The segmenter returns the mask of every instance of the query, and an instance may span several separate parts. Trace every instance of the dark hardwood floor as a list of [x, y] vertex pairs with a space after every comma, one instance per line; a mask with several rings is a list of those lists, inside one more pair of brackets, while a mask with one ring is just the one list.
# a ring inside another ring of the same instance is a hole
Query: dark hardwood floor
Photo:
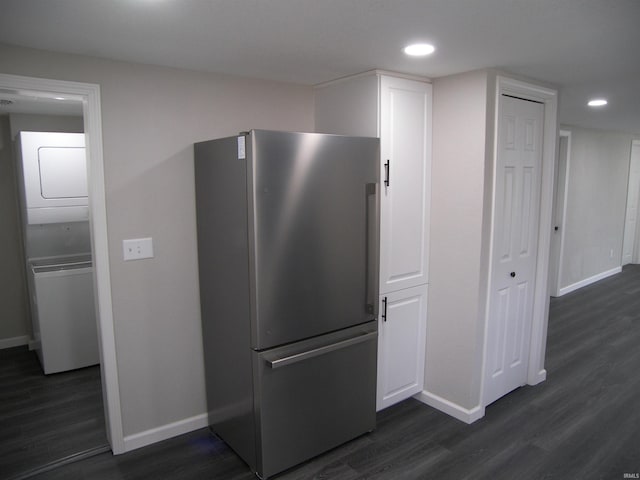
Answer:
[[38, 468], [83, 452], [99, 449], [107, 446], [101, 388], [100, 370], [98, 366], [44, 376], [35, 353], [25, 346], [0, 350], [0, 479], [19, 478]]
[[[439, 480], [486, 479], [526, 480], [531, 479], [623, 479], [628, 474], [640, 474], [640, 266], [629, 266], [620, 274], [551, 301], [546, 364], [548, 379], [538, 386], [520, 388], [488, 407], [484, 418], [469, 426], [412, 399], [379, 412], [376, 430], [278, 476], [279, 480], [306, 479], [435, 479]], [[254, 478], [242, 461], [220, 441], [212, 437], [204, 429], [122, 455], [103, 454], [38, 475], [37, 480], [56, 479], [136, 480], [141, 479], [213, 479], [248, 480]]]

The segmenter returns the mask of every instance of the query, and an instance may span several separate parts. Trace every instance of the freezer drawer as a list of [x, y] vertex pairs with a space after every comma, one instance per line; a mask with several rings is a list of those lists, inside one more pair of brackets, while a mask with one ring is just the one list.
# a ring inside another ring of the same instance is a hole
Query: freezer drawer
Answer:
[[324, 452], [375, 428], [375, 411], [377, 332], [375, 322], [369, 323], [264, 352], [254, 352], [256, 382], [257, 474], [263, 478], [268, 477]]

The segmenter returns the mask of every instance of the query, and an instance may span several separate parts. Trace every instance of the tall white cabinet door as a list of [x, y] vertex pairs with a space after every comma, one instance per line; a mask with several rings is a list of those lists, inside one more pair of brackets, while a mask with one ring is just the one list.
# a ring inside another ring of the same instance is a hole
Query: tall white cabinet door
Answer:
[[431, 144], [431, 85], [421, 82], [396, 77], [382, 76], [380, 80], [380, 115], [381, 185], [380, 292], [385, 293], [428, 283], [428, 240], [430, 193]]
[[377, 410], [380, 410], [422, 391], [424, 380], [425, 344], [427, 296], [427, 285], [407, 289], [380, 296], [379, 315], [378, 364]]

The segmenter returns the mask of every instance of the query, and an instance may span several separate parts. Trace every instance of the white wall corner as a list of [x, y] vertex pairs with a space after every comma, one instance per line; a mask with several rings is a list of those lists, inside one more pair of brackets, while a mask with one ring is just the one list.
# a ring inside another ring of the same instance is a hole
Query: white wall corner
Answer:
[[198, 415], [164, 425], [151, 429], [124, 437], [124, 453], [133, 450], [158, 442], [184, 434], [208, 426], [208, 415], [205, 413]]
[[425, 390], [424, 390], [413, 397], [423, 403], [432, 407], [465, 423], [471, 424], [485, 416], [485, 407], [478, 405], [470, 409], [467, 409], [457, 404]]
[[590, 277], [570, 285], [559, 290], [559, 296], [567, 294], [579, 289], [616, 274], [622, 272], [622, 267], [616, 267], [606, 271]]

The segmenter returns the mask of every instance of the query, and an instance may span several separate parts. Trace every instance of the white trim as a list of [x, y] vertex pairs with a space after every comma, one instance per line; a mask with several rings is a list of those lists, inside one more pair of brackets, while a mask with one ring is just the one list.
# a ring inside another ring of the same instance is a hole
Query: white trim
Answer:
[[622, 267], [616, 267], [609, 270], [595, 275], [585, 279], [563, 288], [559, 292], [559, 296], [564, 295], [579, 289], [616, 274], [622, 272]]
[[[636, 228], [634, 246], [634, 250], [632, 253], [632, 264], [640, 264], [640, 212], [638, 216]], [[640, 140], [632, 140], [632, 147], [631, 154], [633, 154], [633, 148], [640, 148]]]
[[38, 97], [48, 97], [60, 95], [82, 101], [87, 152], [88, 156], [88, 175], [90, 219], [96, 301], [96, 309], [100, 344], [101, 370], [103, 385], [103, 396], [105, 407], [107, 436], [114, 454], [124, 453], [123, 431], [115, 343], [109, 263], [103, 154], [100, 93], [100, 85], [93, 84], [0, 74], [0, 89], [5, 89]]
[[313, 85], [314, 89], [322, 88], [357, 78], [374, 75], [381, 76], [388, 76], [401, 78], [430, 84], [433, 82], [430, 78], [417, 75], [408, 74], [380, 69], [375, 69], [355, 74], [346, 76]]
[[628, 209], [629, 193], [630, 189], [631, 173], [634, 150], [636, 148], [640, 149], [640, 140], [631, 140], [630, 157], [628, 177], [627, 196], [627, 202], [625, 208], [625, 215], [621, 256], [621, 260], [622, 266], [629, 264], [636, 264], [640, 263], [640, 212], [640, 208], [637, 209], [636, 227], [633, 238], [633, 242], [630, 260], [626, 264], [624, 256], [625, 238], [627, 237]]
[[542, 169], [538, 242], [534, 291], [532, 320], [527, 383], [533, 385], [540, 382], [540, 372], [544, 371], [549, 302], [548, 287], [549, 263], [551, 236], [553, 200], [553, 181], [558, 130], [557, 121], [557, 90], [498, 75], [496, 79], [493, 150], [493, 183], [489, 251], [489, 278], [487, 284], [485, 314], [484, 337], [480, 394], [481, 403], [485, 408], [485, 374], [487, 362], [487, 341], [491, 303], [490, 296], [492, 287], [493, 255], [495, 220], [495, 178], [498, 152], [499, 112], [502, 93], [539, 102], [544, 104], [544, 125], [542, 155]]
[[19, 346], [28, 345], [29, 343], [29, 336], [26, 335], [1, 339], [0, 340], [0, 350]]
[[158, 427], [138, 433], [124, 437], [124, 441], [125, 451], [129, 451], [171, 438], [186, 433], [199, 429], [204, 428], [208, 426], [208, 415], [205, 413], [188, 418]]
[[471, 409], [467, 409], [459, 405], [430, 392], [424, 390], [413, 397], [423, 403], [432, 407], [457, 419], [468, 424], [470, 424], [485, 416], [485, 408], [480, 405], [476, 406]]
[[567, 146], [565, 166], [565, 173], [564, 190], [562, 212], [562, 224], [560, 228], [560, 243], [557, 260], [558, 264], [557, 269], [557, 276], [555, 284], [556, 288], [554, 292], [552, 292], [554, 296], [561, 296], [561, 289], [562, 269], [564, 256], [566, 224], [567, 208], [569, 184], [571, 149], [572, 138], [571, 137], [571, 131], [567, 130], [560, 130], [558, 138], [563, 137], [567, 137]]
[[530, 386], [536, 385], [546, 380], [547, 373], [546, 369], [542, 369], [534, 376], [529, 378], [528, 381], [528, 385], [532, 385]]

